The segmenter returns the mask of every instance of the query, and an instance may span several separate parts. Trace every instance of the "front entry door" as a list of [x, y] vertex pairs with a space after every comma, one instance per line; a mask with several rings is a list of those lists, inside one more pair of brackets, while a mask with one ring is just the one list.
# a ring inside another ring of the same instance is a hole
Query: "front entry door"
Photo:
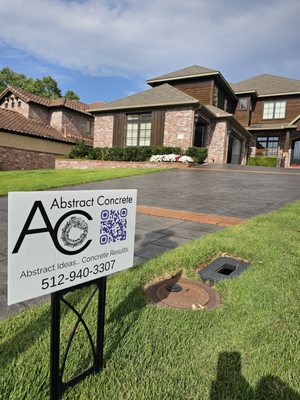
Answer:
[[227, 163], [230, 164], [240, 164], [241, 160], [241, 154], [242, 142], [234, 136], [230, 135], [229, 138], [228, 148], [227, 157]]
[[292, 145], [292, 150], [291, 165], [300, 165], [300, 139], [299, 139], [295, 141], [294, 141]]

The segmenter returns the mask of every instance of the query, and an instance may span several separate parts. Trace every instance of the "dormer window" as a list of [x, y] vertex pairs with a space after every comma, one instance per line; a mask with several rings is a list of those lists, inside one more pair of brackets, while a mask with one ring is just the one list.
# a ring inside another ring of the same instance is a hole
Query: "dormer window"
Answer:
[[263, 119], [276, 119], [285, 118], [286, 105], [286, 101], [269, 101], [264, 103], [263, 115]]
[[247, 110], [248, 106], [248, 99], [246, 98], [241, 98], [240, 101], [240, 110], [245, 111], [243, 110]]

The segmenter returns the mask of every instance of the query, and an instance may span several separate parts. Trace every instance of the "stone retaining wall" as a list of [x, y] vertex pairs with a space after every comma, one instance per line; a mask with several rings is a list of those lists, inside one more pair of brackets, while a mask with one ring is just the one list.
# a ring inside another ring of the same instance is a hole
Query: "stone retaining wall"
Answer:
[[54, 168], [55, 164], [55, 157], [58, 155], [35, 151], [31, 151], [23, 149], [18, 149], [0, 146], [0, 170], [20, 170], [43, 169], [50, 169]]
[[166, 168], [164, 169], [173, 168], [188, 168], [196, 165], [191, 163], [167, 162], [136, 162], [114, 161], [90, 160], [66, 159], [61, 159], [57, 158], [55, 161], [55, 169], [89, 169], [112, 168]]

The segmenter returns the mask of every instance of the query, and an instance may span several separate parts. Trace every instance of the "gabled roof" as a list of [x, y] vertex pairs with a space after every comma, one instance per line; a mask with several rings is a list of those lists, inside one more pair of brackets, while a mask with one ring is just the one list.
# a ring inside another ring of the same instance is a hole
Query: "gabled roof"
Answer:
[[250, 137], [252, 136], [250, 132], [244, 127], [241, 124], [234, 116], [234, 115], [212, 105], [201, 105], [201, 109], [203, 110], [203, 109], [209, 112], [209, 115], [213, 118], [218, 119], [222, 119], [226, 118], [227, 119], [231, 122], [233, 126], [235, 126], [238, 131], [243, 132], [246, 136]]
[[233, 115], [215, 106], [211, 105], [205, 105], [206, 108], [211, 112], [214, 117], [219, 118], [232, 116]]
[[89, 112], [111, 111], [121, 109], [137, 109], [160, 106], [190, 105], [194, 105], [199, 104], [198, 100], [167, 84], [161, 85], [139, 93], [110, 102], [106, 103], [99, 107], [93, 109], [89, 109]]
[[267, 74], [262, 74], [253, 77], [249, 79], [236, 83], [231, 83], [231, 86], [237, 95], [238, 94], [247, 93], [256, 91], [258, 96], [263, 97], [263, 96], [280, 95], [289, 94], [300, 93], [300, 80], [293, 79], [284, 77]]
[[164, 81], [172, 80], [180, 78], [181, 79], [195, 77], [209, 75], [213, 75], [218, 74], [218, 71], [196, 65], [194, 65], [189, 67], [182, 69], [163, 75], [147, 80], [148, 85], [149, 84], [157, 82]]
[[148, 80], [147, 79], [147, 83], [152, 86], [156, 86], [158, 84], [181, 80], [185, 79], [198, 78], [210, 76], [214, 76], [221, 84], [227, 88], [228, 92], [232, 98], [237, 99], [235, 94], [232, 88], [219, 71], [200, 66], [194, 65], [171, 73], [170, 73]]
[[89, 114], [86, 112], [89, 107], [89, 105], [79, 101], [80, 100], [71, 100], [63, 98], [53, 99], [48, 99], [28, 92], [22, 89], [10, 86], [8, 86], [0, 95], [0, 99], [4, 97], [8, 93], [12, 93], [19, 98], [26, 102], [31, 102], [47, 107], [65, 107], [85, 114]]
[[44, 123], [37, 120], [31, 119], [26, 118], [21, 114], [17, 112], [4, 109], [0, 108], [0, 132], [1, 130], [34, 136], [70, 143], [75, 143], [75, 138], [65, 137], [62, 134], [52, 127]]

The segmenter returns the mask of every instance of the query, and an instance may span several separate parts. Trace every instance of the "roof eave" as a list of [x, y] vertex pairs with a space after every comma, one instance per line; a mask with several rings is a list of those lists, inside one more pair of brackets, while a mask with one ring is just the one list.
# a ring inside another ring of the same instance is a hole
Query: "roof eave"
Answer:
[[100, 112], [113, 111], [129, 109], [141, 109], [158, 107], [177, 106], [184, 106], [197, 105], [200, 103], [196, 100], [194, 101], [180, 102], [176, 103], [172, 102], [173, 103], [162, 103], [146, 104], [142, 104], [131, 106], [126, 105], [124, 106], [111, 107], [103, 109], [91, 109], [87, 111], [91, 113]]
[[296, 91], [298, 92], [288, 92], [276, 93], [264, 94], [260, 94], [258, 95], [259, 99], [261, 97], [268, 97], [279, 96], [296, 95], [300, 95], [300, 91]]
[[252, 94], [258, 96], [258, 95], [256, 90], [246, 90], [242, 91], [234, 91], [236, 95], [248, 94]]
[[176, 77], [165, 78], [157, 79], [150, 79], [145, 82], [150, 85], [151, 85], [151, 83], [167, 82], [170, 81], [187, 79], [192, 78], [203, 77], [207, 76], [211, 76], [219, 74], [218, 70], [214, 72], [206, 73], [199, 74], [187, 75]]
[[253, 131], [257, 131], [274, 130], [283, 130], [292, 129], [296, 129], [297, 127], [296, 125], [292, 125], [274, 126], [271, 125], [267, 127], [250, 127], [250, 126], [246, 129]]

